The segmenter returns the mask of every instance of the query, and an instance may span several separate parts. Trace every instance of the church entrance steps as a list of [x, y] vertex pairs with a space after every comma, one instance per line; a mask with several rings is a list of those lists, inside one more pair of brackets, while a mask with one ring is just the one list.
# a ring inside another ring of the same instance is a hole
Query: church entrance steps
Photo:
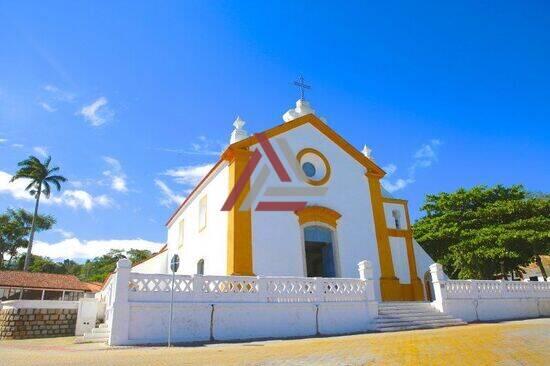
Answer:
[[378, 317], [375, 321], [377, 331], [386, 332], [419, 329], [427, 329], [451, 326], [462, 325], [467, 324], [462, 320], [454, 317], [448, 314], [440, 312], [436, 309], [432, 307], [430, 303], [426, 302], [384, 302], [379, 304], [379, 310]]
[[110, 335], [110, 330], [107, 324], [102, 323], [97, 326], [97, 327], [92, 329], [91, 332], [86, 333], [81, 337], [75, 338], [75, 343], [107, 343]]

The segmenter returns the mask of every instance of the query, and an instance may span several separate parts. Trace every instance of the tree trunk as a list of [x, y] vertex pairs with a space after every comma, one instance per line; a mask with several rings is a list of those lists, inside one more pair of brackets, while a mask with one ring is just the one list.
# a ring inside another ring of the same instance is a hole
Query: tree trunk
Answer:
[[23, 271], [28, 271], [30, 263], [32, 252], [32, 247], [34, 238], [35, 228], [35, 223], [38, 212], [39, 203], [40, 199], [41, 191], [41, 183], [38, 188], [38, 190], [36, 200], [33, 217], [31, 227], [28, 246], [26, 255], [24, 265]]
[[543, 279], [546, 281], [548, 277], [547, 276], [546, 271], [542, 262], [540, 255], [536, 254], [538, 255], [535, 255], [535, 261], [541, 272]]
[[504, 261], [501, 261], [500, 264], [501, 269], [502, 279], [507, 280], [508, 280], [507, 273], [506, 275], [505, 265]]

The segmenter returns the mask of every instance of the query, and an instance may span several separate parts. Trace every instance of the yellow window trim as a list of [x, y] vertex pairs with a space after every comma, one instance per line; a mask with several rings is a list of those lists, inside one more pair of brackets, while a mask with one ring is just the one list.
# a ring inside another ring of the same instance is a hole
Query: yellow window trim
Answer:
[[327, 158], [319, 151], [315, 149], [311, 148], [305, 148], [299, 151], [296, 158], [299, 164], [303, 156], [309, 153], [318, 156], [322, 160], [324, 164], [326, 169], [325, 174], [322, 178], [314, 180], [302, 174], [305, 178], [305, 181], [309, 184], [315, 186], [320, 186], [326, 184], [330, 178], [331, 174], [331, 167]]
[[296, 211], [295, 213], [298, 217], [299, 224], [302, 225], [313, 222], [320, 222], [328, 225], [336, 229], [337, 224], [337, 220], [341, 217], [341, 214], [329, 208], [320, 206], [308, 206], [303, 209]]

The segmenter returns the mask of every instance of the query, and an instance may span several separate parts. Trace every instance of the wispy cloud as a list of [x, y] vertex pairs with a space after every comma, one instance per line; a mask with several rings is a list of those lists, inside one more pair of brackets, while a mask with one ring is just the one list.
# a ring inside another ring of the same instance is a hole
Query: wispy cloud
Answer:
[[8, 142], [8, 140], [4, 138], [0, 138], [0, 144], [4, 144]]
[[159, 179], [154, 180], [156, 186], [160, 189], [162, 196], [160, 202], [163, 206], [167, 206], [167, 207], [180, 204], [185, 200], [185, 196], [177, 194], [171, 189], [166, 185], [166, 183]]
[[63, 102], [71, 102], [75, 100], [75, 96], [74, 94], [61, 89], [58, 87], [54, 85], [49, 84], [42, 87], [44, 91], [48, 92], [50, 98], [56, 101]]
[[[78, 209], [83, 209], [87, 211], [90, 211], [97, 207], [101, 207], [105, 208], [114, 206], [114, 201], [106, 195], [99, 195], [95, 196], [84, 190], [71, 190], [63, 190], [62, 193], [53, 192], [51, 197], [42, 201], [45, 204], [53, 204], [62, 205]], [[34, 201], [34, 197], [29, 194], [25, 189], [29, 182], [27, 179], [19, 179], [13, 182], [10, 182], [12, 175], [4, 171], [0, 171], [0, 194], [8, 194], [17, 200]]]
[[196, 185], [212, 168], [214, 164], [208, 163], [208, 164], [188, 166], [180, 167], [172, 169], [167, 170], [164, 175], [172, 177], [175, 182], [180, 184], [187, 185]]
[[112, 249], [117, 249], [124, 250], [135, 249], [148, 250], [152, 252], [158, 252], [164, 243], [150, 241], [139, 238], [133, 239], [116, 239], [94, 240], [82, 240], [76, 237], [66, 238], [58, 242], [54, 242], [36, 241], [33, 247], [33, 254], [50, 257], [56, 260], [66, 259], [81, 260], [89, 259], [106, 254]]
[[112, 157], [106, 156], [102, 158], [111, 168], [103, 172], [103, 175], [107, 177], [111, 180], [111, 188], [116, 191], [121, 192], [126, 192], [128, 191], [125, 172], [123, 172], [122, 167], [119, 161]]
[[70, 232], [60, 228], [53, 228], [52, 231], [59, 234], [59, 235], [65, 239], [73, 238], [74, 237], [74, 233]]
[[25, 146], [22, 144], [15, 143], [11, 145], [12, 147], [17, 148], [22, 148]]
[[111, 120], [114, 116], [114, 112], [107, 106], [108, 102], [107, 98], [101, 97], [96, 100], [90, 104], [82, 107], [78, 114], [84, 117], [85, 120], [89, 122], [93, 126], [99, 126]]
[[205, 136], [199, 136], [190, 144], [188, 148], [182, 149], [178, 149], [166, 148], [160, 149], [163, 151], [181, 154], [192, 155], [219, 156], [223, 151], [226, 148], [227, 144], [219, 141], [210, 140]]
[[44, 102], [39, 102], [39, 105], [46, 111], [52, 113], [56, 111], [57, 111], [57, 109], [53, 107], [48, 103]]
[[47, 149], [44, 147], [39, 146], [35, 146], [34, 148], [33, 146], [33, 151], [43, 157], [48, 157], [49, 154], [48, 153]]
[[398, 167], [394, 164], [389, 164], [383, 168], [387, 174], [385, 178], [381, 182], [384, 189], [391, 193], [402, 189], [415, 182], [417, 170], [421, 168], [427, 168], [433, 165], [438, 159], [438, 149], [441, 144], [441, 141], [437, 139], [432, 139], [427, 143], [422, 145], [413, 155], [413, 162], [409, 167], [407, 171], [407, 176], [404, 178], [398, 178], [392, 181], [391, 177], [395, 175]]

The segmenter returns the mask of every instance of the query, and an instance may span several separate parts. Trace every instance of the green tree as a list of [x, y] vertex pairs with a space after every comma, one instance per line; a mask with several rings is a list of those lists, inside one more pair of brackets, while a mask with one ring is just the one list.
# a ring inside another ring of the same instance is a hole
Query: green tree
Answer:
[[135, 249], [131, 249], [126, 252], [127, 257], [134, 265], [138, 263], [142, 262], [150, 258], [152, 255], [151, 251], [147, 250]]
[[[4, 267], [4, 258], [9, 256], [8, 266], [17, 255], [19, 249], [27, 247], [28, 243], [28, 237], [31, 230], [33, 215], [22, 209], [8, 209], [5, 213], [0, 215], [0, 269]], [[37, 215], [35, 222], [35, 231], [41, 231], [50, 229], [55, 224], [55, 220], [52, 216], [46, 215]]]
[[441, 193], [434, 195], [428, 195], [421, 209], [425, 212], [425, 216], [418, 220], [413, 227], [416, 239], [434, 260], [444, 265], [449, 276], [456, 278], [470, 278], [491, 279], [499, 274], [504, 276], [511, 271], [519, 271], [519, 266], [524, 266], [534, 261], [538, 264], [545, 279], [546, 275], [539, 255], [550, 254], [550, 202], [547, 195], [530, 194], [520, 185], [508, 187], [498, 185], [493, 187], [477, 186], [469, 190], [461, 189], [451, 193]]
[[38, 215], [39, 202], [42, 194], [48, 199], [51, 192], [51, 188], [50, 184], [54, 186], [59, 192], [61, 189], [61, 183], [66, 182], [66, 178], [57, 174], [61, 168], [57, 167], [50, 168], [51, 158], [50, 156], [43, 162], [34, 156], [30, 156], [29, 158], [18, 163], [19, 169], [11, 180], [12, 182], [22, 178], [31, 180], [26, 189], [35, 199], [35, 207], [31, 227], [29, 240], [27, 248], [27, 253], [23, 270], [28, 271], [32, 251], [32, 247], [35, 233], [36, 219]]

